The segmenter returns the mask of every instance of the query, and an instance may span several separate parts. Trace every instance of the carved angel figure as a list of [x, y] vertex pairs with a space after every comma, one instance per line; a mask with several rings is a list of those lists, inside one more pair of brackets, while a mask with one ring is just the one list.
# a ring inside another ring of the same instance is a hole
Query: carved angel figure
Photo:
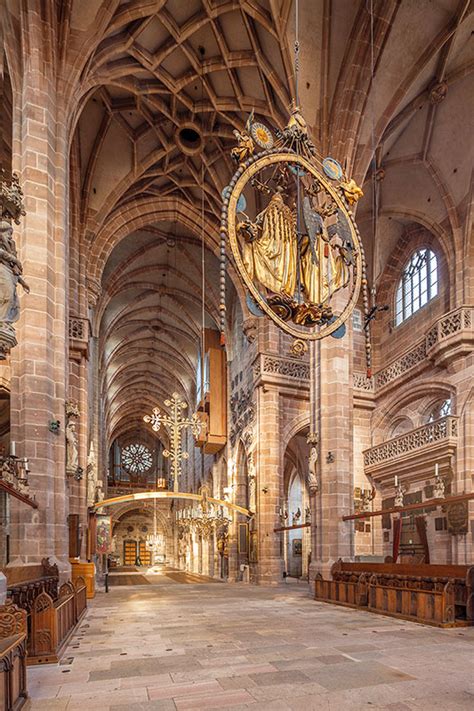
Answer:
[[241, 164], [247, 159], [254, 150], [254, 143], [252, 138], [246, 130], [240, 132], [234, 129], [233, 133], [237, 140], [237, 145], [231, 151], [231, 156], [234, 161]]
[[303, 202], [303, 210], [307, 232], [307, 236], [303, 237], [302, 253], [302, 279], [306, 300], [316, 304], [324, 304], [334, 292], [346, 286], [350, 277], [350, 273], [346, 261], [341, 253], [339, 245], [334, 245], [322, 218], [312, 206], [310, 198], [306, 196]]
[[351, 205], [357, 202], [364, 194], [362, 190], [356, 183], [353, 178], [346, 182], [341, 182], [340, 186], [348, 203]]

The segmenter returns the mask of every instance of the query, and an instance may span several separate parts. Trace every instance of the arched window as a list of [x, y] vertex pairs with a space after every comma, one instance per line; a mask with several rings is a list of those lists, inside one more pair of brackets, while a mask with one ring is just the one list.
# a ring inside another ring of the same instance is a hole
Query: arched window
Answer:
[[438, 278], [437, 259], [434, 253], [428, 249], [420, 249], [413, 254], [404, 270], [397, 289], [395, 304], [395, 325], [399, 325], [426, 304], [438, 294]]
[[428, 423], [441, 418], [446, 417], [452, 414], [452, 407], [451, 398], [446, 399], [446, 400], [438, 402], [433, 408], [429, 415], [428, 419]]

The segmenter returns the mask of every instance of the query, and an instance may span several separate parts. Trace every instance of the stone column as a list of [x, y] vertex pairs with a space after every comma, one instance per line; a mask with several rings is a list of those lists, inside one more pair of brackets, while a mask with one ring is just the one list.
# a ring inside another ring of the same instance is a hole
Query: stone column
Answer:
[[[14, 119], [16, 128], [13, 149], [13, 169], [18, 173], [25, 196], [26, 215], [16, 233], [19, 256], [23, 263], [25, 279], [31, 287], [31, 294], [21, 297], [21, 317], [17, 327], [18, 347], [12, 351], [11, 408], [11, 439], [17, 441], [17, 454], [30, 458], [30, 491], [35, 494], [39, 507], [37, 512], [16, 502], [12, 511], [11, 565], [38, 564], [45, 555], [57, 563], [62, 577], [69, 576], [67, 519], [68, 503], [66, 495], [64, 418], [67, 381], [67, 345], [66, 334], [67, 293], [68, 148], [66, 132], [67, 118], [61, 111], [60, 92], [42, 27], [42, 18], [29, 7], [22, 14], [23, 31], [28, 38], [28, 48], [23, 57], [22, 88], [15, 96]], [[49, 431], [48, 425], [53, 418], [62, 421], [59, 436]]]
[[257, 579], [259, 584], [268, 585], [275, 585], [282, 581], [283, 564], [280, 555], [280, 537], [274, 531], [279, 525], [280, 484], [282, 480], [280, 454], [280, 408], [278, 387], [271, 385], [263, 384], [257, 392], [258, 432], [257, 454], [258, 470], [257, 513], [258, 537], [258, 566]]
[[229, 524], [228, 533], [228, 579], [233, 582], [237, 581], [239, 572], [238, 550], [237, 543], [237, 519], [239, 516], [235, 511], [233, 514], [233, 521]]
[[319, 383], [319, 423], [320, 445], [319, 467], [320, 475], [320, 492], [315, 498], [319, 503], [317, 514], [317, 555], [313, 558], [316, 569], [323, 573], [324, 578], [328, 576], [332, 565], [339, 558], [350, 559], [353, 554], [353, 522], [342, 522], [342, 516], [351, 512], [353, 492], [353, 448], [352, 427], [353, 401], [351, 345], [352, 339], [352, 327], [348, 322], [347, 333], [343, 339], [325, 338], [320, 344]]

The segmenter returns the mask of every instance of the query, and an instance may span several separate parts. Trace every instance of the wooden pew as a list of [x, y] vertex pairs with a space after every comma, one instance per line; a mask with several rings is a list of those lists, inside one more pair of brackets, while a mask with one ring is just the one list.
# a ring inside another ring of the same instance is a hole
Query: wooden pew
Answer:
[[24, 705], [28, 697], [26, 679], [26, 650], [27, 628], [27, 615], [25, 611], [9, 602], [0, 607], [0, 708], [4, 711], [19, 711]]
[[315, 585], [315, 599], [358, 608], [365, 608], [371, 611], [438, 626], [470, 625], [474, 624], [474, 566], [411, 564], [367, 563], [351, 563], [338, 560], [331, 569], [332, 580], [324, 580], [321, 575], [316, 576]]
[[58, 598], [55, 602], [48, 593], [43, 592], [36, 598], [31, 611], [31, 633], [28, 640], [28, 664], [36, 664], [53, 663], [59, 661], [61, 654], [77, 624], [86, 610], [86, 586], [83, 578], [78, 578], [74, 586], [70, 581], [60, 586]]

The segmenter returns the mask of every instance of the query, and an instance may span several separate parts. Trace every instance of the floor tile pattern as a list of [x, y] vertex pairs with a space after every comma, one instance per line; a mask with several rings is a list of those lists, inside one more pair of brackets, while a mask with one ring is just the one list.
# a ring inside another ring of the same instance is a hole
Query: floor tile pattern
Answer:
[[312, 601], [304, 585], [288, 585], [270, 589], [236, 584], [181, 583], [167, 576], [149, 576], [150, 585], [112, 588], [108, 594], [98, 593], [59, 665], [28, 668], [30, 696], [27, 711], [94, 711], [183, 711], [217, 709], [267, 711], [331, 711], [369, 709], [400, 711], [441, 708], [445, 711], [474, 710], [474, 628], [442, 630]]

